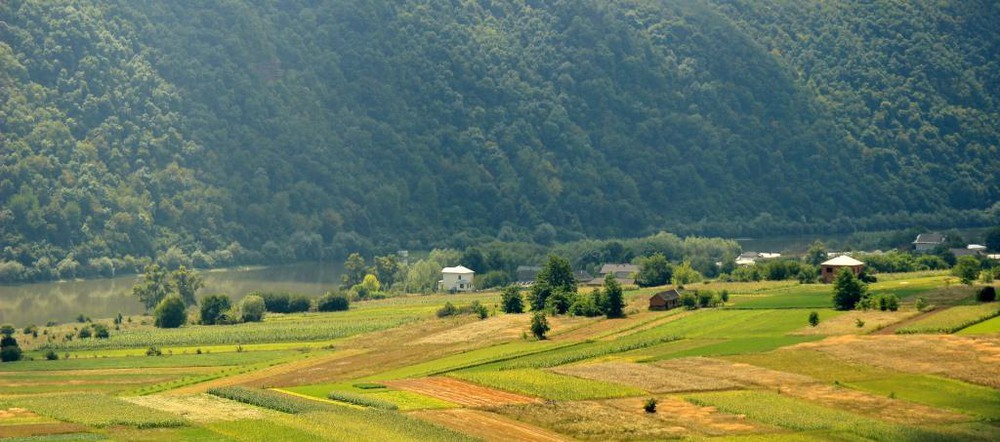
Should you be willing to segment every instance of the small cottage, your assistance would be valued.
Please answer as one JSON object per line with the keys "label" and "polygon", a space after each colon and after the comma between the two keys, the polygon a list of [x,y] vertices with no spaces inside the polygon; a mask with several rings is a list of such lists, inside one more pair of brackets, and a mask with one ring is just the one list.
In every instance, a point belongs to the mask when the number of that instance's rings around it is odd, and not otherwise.
{"label": "small cottage", "polygon": [[937,247],[945,243],[946,239],[945,235],[938,233],[923,233],[918,235],[913,243],[915,251],[920,252],[928,252],[932,251]]}
{"label": "small cottage", "polygon": [[457,266],[455,267],[446,267],[441,270],[442,278],[439,282],[439,289],[446,291],[473,291],[474,271],[463,266]]}
{"label": "small cottage", "polygon": [[680,294],[676,289],[672,289],[656,293],[649,298],[649,310],[667,310],[681,306],[680,305]]}
{"label": "small cottage", "polygon": [[635,283],[635,276],[639,271],[639,266],[632,264],[604,264],[600,269],[599,276],[590,280],[586,285],[602,285],[606,276],[609,274],[614,274],[619,283],[625,285],[630,285]]}
{"label": "small cottage", "polygon": [[859,276],[864,266],[864,263],[845,255],[841,255],[821,263],[820,277],[823,282],[828,283],[832,283],[841,268],[847,268],[851,270],[855,276]]}

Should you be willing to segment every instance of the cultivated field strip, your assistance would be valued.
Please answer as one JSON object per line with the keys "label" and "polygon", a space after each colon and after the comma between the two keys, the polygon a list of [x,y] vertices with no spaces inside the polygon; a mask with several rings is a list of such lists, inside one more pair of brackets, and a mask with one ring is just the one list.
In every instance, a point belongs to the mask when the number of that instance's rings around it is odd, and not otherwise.
{"label": "cultivated field strip", "polygon": [[499,442],[515,440],[529,442],[556,442],[571,441],[572,439],[554,432],[532,425],[514,420],[486,411],[467,409],[452,409],[414,412],[409,415],[467,434],[483,439],[484,441]]}
{"label": "cultivated field strip", "polygon": [[697,371],[669,370],[652,365],[632,363],[611,362],[605,363],[565,366],[549,369],[554,372],[587,379],[620,383],[637,387],[652,393],[667,393],[720,390],[739,388],[743,385],[725,379],[693,374]]}
{"label": "cultivated field strip", "polygon": [[432,377],[430,378],[391,380],[383,383],[388,386],[402,390],[410,391],[464,406],[473,407],[493,406],[505,404],[530,403],[540,402],[540,399],[485,387],[446,377]]}

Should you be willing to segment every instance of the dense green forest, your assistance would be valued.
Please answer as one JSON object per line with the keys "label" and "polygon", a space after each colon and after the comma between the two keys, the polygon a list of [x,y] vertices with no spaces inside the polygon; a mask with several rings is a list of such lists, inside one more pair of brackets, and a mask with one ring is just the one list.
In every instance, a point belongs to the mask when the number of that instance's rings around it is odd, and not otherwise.
{"label": "dense green forest", "polygon": [[658,232],[728,236],[988,225],[1000,221],[1000,5],[992,1],[818,1],[479,0],[374,2],[357,0],[170,1],[138,0],[4,0],[0,12],[0,280],[22,280],[134,271],[150,260],[204,266],[343,257],[345,253],[459,247],[496,240],[547,244],[592,238],[637,237]]}

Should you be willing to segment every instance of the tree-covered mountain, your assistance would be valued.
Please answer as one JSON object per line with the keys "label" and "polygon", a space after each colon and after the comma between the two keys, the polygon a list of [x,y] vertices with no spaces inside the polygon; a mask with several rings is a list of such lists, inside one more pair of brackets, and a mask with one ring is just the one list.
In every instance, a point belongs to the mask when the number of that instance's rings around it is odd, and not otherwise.
{"label": "tree-covered mountain", "polygon": [[360,0],[164,1],[144,0],[6,1],[0,10],[0,279],[25,279],[134,268],[149,258],[201,265],[310,259],[357,250],[462,246],[488,239],[550,241],[591,237],[638,236],[665,229],[681,233],[744,235],[995,223],[1000,216],[1000,53],[1000,6],[991,1],[936,2],[712,1],[500,1],[482,0],[369,2]]}

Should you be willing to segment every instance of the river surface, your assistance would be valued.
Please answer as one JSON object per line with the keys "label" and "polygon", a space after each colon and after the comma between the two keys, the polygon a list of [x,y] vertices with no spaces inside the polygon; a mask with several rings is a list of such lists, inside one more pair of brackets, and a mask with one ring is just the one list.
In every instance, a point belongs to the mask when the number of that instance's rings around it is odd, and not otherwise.
{"label": "river surface", "polygon": [[[10,323],[20,327],[31,324],[42,325],[50,321],[63,322],[74,321],[81,313],[94,319],[115,317],[119,312],[126,316],[144,313],[143,305],[131,294],[132,286],[140,279],[140,274],[113,278],[50,282],[13,285],[0,285],[0,323]],[[293,265],[261,267],[242,267],[199,272],[206,284],[198,293],[199,297],[211,294],[228,294],[235,302],[252,291],[285,291],[317,296],[338,286],[342,265],[326,263],[302,263]]]}

